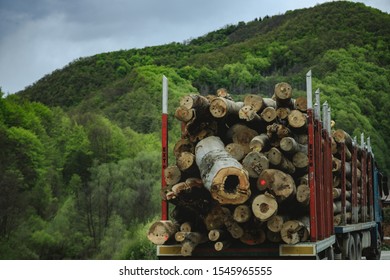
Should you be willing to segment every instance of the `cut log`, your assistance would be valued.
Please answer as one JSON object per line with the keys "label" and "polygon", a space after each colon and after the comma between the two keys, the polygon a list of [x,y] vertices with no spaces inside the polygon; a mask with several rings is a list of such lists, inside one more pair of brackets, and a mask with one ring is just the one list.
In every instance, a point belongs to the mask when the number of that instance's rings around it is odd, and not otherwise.
{"label": "cut log", "polygon": [[216,97],[210,104],[210,111],[212,115],[216,118],[222,118],[230,114],[234,114],[238,116],[239,112],[240,109],[244,106],[244,102],[235,102],[231,100],[219,97]]}
{"label": "cut log", "polygon": [[260,184],[264,186],[268,189],[277,197],[282,201],[291,196],[296,194],[296,188],[295,183],[293,179],[290,175],[285,173],[280,170],[274,169],[266,169],[260,174],[259,179]]}
{"label": "cut log", "polygon": [[225,241],[219,241],[214,244],[214,249],[217,251],[221,251],[230,247],[231,242],[227,240]]}
{"label": "cut log", "polygon": [[251,245],[250,246],[261,244],[264,243],[266,239],[266,235],[263,229],[254,229],[252,230],[245,230],[243,235],[240,239],[241,242],[247,245]]}
{"label": "cut log", "polygon": [[277,109],[276,110],[277,115],[280,120],[284,120],[287,119],[289,114],[290,114],[291,110],[288,108],[281,107]]}
{"label": "cut log", "polygon": [[252,106],[246,105],[242,107],[239,112],[239,118],[244,120],[249,121],[262,122],[262,119],[253,108]]}
{"label": "cut log", "polygon": [[260,111],[264,106],[263,98],[259,95],[255,95],[251,94],[250,95],[246,95],[244,99],[244,105],[252,107],[255,112],[256,113]]}
{"label": "cut log", "polygon": [[228,130],[226,135],[229,140],[230,138],[232,142],[235,143],[242,145],[246,154],[250,151],[249,144],[254,137],[258,135],[258,134],[255,130],[251,129],[244,125],[240,124],[236,124],[231,127]]}
{"label": "cut log", "polygon": [[275,215],[267,221],[267,227],[269,231],[276,232],[280,232],[284,223],[285,219],[286,220],[283,216],[279,215]]}
{"label": "cut log", "polygon": [[270,149],[270,150],[267,154],[268,159],[270,164],[274,165],[276,167],[284,172],[291,174],[295,173],[295,167],[293,163],[283,155],[281,151],[275,147],[274,147]]}
{"label": "cut log", "polygon": [[164,177],[165,181],[168,186],[172,186],[176,184],[180,181],[181,177],[181,172],[177,165],[171,165],[164,169]]}
{"label": "cut log", "polygon": [[302,129],[307,127],[307,115],[298,110],[292,110],[288,116],[288,122],[291,127],[297,129]]}
{"label": "cut log", "polygon": [[217,229],[213,229],[215,230],[210,230],[208,234],[208,237],[210,241],[217,241],[225,238],[226,236],[226,231]]}
{"label": "cut log", "polygon": [[[336,200],[341,199],[341,195],[342,191],[340,188],[333,188],[333,200]],[[346,197],[346,199],[350,200],[351,198],[352,192],[347,190],[345,193]]]}
{"label": "cut log", "polygon": [[238,161],[240,161],[244,158],[246,154],[245,151],[247,150],[243,145],[236,143],[231,143],[227,145],[226,144],[225,150],[234,158]]}
{"label": "cut log", "polygon": [[210,104],[209,100],[205,97],[198,94],[190,94],[185,96],[180,99],[180,106],[188,109],[199,108],[207,108],[211,105]]}
{"label": "cut log", "polygon": [[[334,210],[334,214],[338,214],[342,212],[342,206],[341,201],[335,201],[333,204]],[[346,202],[346,210],[347,212],[351,211],[351,201],[350,203],[347,199]]]}
{"label": "cut log", "polygon": [[180,231],[183,232],[191,232],[193,228],[190,222],[184,222],[186,223],[182,223],[180,226]]}
{"label": "cut log", "polygon": [[235,208],[233,214],[233,218],[236,222],[240,223],[244,223],[248,221],[251,218],[252,214],[250,207],[248,205],[242,204],[244,205],[239,205],[236,207]]}
{"label": "cut log", "polygon": [[193,252],[197,245],[204,243],[208,241],[208,239],[204,234],[197,232],[188,232],[190,233],[185,233],[185,238],[182,243],[181,252],[182,255],[185,256],[191,256]]}
{"label": "cut log", "polygon": [[189,139],[184,138],[183,140],[183,138],[181,139],[175,143],[174,149],[173,149],[175,157],[177,158],[183,152],[187,152],[194,153],[195,149],[195,147],[193,143],[189,141]]}
{"label": "cut log", "polygon": [[176,119],[180,120],[178,121],[188,122],[192,119],[194,118],[195,114],[195,110],[193,109],[189,109],[185,107],[181,106],[177,108],[174,115]]}
{"label": "cut log", "polygon": [[199,168],[204,185],[210,192],[213,198],[220,202],[222,204],[242,204],[250,197],[250,190],[249,177],[247,172],[238,161],[225,151],[223,142],[218,137],[212,136],[200,141],[197,145],[195,150],[196,156],[196,162]]}
{"label": "cut log", "polygon": [[[333,219],[334,226],[338,226],[342,224],[342,215],[340,214],[336,214]],[[349,223],[351,222],[352,216],[352,212],[346,212],[346,222]]]}
{"label": "cut log", "polygon": [[306,112],[307,110],[307,101],[306,97],[302,96],[295,98],[295,103],[296,109],[300,110],[302,112]]}
{"label": "cut log", "polygon": [[308,144],[308,135],[307,133],[305,134],[299,134],[295,135],[296,139],[299,144],[306,145]]}
{"label": "cut log", "polygon": [[308,205],[310,201],[310,189],[308,185],[300,185],[297,187],[297,191],[296,196],[298,202],[304,205]]}
{"label": "cut log", "polygon": [[291,136],[292,134],[290,130],[288,128],[281,124],[278,124],[274,123],[274,124],[267,126],[267,134],[270,139],[279,139],[279,140],[285,137]]}
{"label": "cut log", "polygon": [[179,169],[184,172],[191,173],[195,172],[197,169],[195,158],[195,156],[193,153],[187,152],[182,152],[176,160],[176,163]]}
{"label": "cut log", "polygon": [[347,147],[351,150],[352,150],[352,139],[350,135],[346,132],[344,130],[338,129],[332,132],[334,133],[332,133],[334,140],[338,143],[345,143]]}
{"label": "cut log", "polygon": [[294,154],[298,152],[301,152],[307,154],[307,145],[304,145],[300,144],[291,137],[284,137],[280,142],[280,146],[281,150],[290,154]]}
{"label": "cut log", "polygon": [[254,178],[258,178],[261,172],[264,170],[269,168],[269,161],[267,157],[263,154],[258,152],[253,151],[249,153],[248,153],[242,162],[243,167],[247,170],[250,177]]}
{"label": "cut log", "polygon": [[272,216],[276,214],[278,209],[278,204],[274,196],[270,194],[266,193],[267,194],[261,194],[255,197],[252,203],[252,211],[256,218],[257,218],[261,221],[265,221],[269,220]]}
{"label": "cut log", "polygon": [[294,154],[292,162],[295,167],[298,168],[302,169],[303,168],[307,168],[309,163],[308,154],[303,152],[298,152]]}
{"label": "cut log", "polygon": [[264,151],[268,151],[270,147],[270,140],[267,134],[263,133],[252,138],[252,139],[250,142],[249,146],[252,151],[260,152]]}
{"label": "cut log", "polygon": [[191,232],[187,232],[179,231],[175,233],[175,240],[178,242],[183,242],[186,238],[187,236],[191,234]]}
{"label": "cut log", "polygon": [[294,106],[292,100],[292,87],[288,83],[282,82],[275,85],[274,95],[276,100],[276,102],[278,107],[284,107],[293,108]]}
{"label": "cut log", "polygon": [[177,225],[172,222],[173,221],[167,220],[161,220],[163,221],[158,221],[152,224],[148,232],[147,236],[149,240],[153,243],[157,245],[162,245],[172,238],[173,238],[178,229]]}
{"label": "cut log", "polygon": [[265,121],[269,123],[270,123],[275,121],[277,117],[277,113],[275,108],[271,107],[266,107],[261,113],[261,118]]}
{"label": "cut log", "polygon": [[284,242],[288,244],[295,244],[299,243],[306,234],[306,230],[307,230],[305,226],[301,221],[297,220],[291,220],[284,223],[281,230],[281,237]]}
{"label": "cut log", "polygon": [[301,178],[300,176],[298,183],[299,181],[299,185],[309,185],[308,180],[308,174],[303,175]]}
{"label": "cut log", "polygon": [[332,157],[332,172],[335,173],[339,173],[341,170],[341,160],[335,157]]}
{"label": "cut log", "polygon": [[218,97],[222,97],[226,99],[233,100],[231,96],[225,88],[222,88],[218,89],[216,94],[217,94]]}
{"label": "cut log", "polygon": [[213,207],[209,213],[206,216],[204,220],[207,230],[211,231],[212,230],[219,229],[223,228],[225,221],[225,213],[222,208],[220,205]]}

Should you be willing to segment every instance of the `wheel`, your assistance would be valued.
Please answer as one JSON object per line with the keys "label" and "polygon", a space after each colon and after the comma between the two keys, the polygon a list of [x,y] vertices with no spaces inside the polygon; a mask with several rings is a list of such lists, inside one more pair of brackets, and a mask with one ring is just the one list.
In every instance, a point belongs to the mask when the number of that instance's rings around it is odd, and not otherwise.
{"label": "wheel", "polygon": [[377,243],[375,248],[369,248],[365,255],[367,260],[380,260],[381,254],[381,238],[379,234],[378,233]]}
{"label": "wheel", "polygon": [[344,239],[343,246],[343,259],[350,260],[356,260],[356,248],[354,239],[353,235],[349,235],[348,238]]}
{"label": "wheel", "polygon": [[356,254],[356,258],[357,260],[361,260],[362,256],[362,245],[360,235],[358,233],[354,233],[356,234],[353,234],[355,242]]}
{"label": "wheel", "polygon": [[335,260],[335,256],[333,246],[332,246],[326,249],[326,256],[328,260]]}

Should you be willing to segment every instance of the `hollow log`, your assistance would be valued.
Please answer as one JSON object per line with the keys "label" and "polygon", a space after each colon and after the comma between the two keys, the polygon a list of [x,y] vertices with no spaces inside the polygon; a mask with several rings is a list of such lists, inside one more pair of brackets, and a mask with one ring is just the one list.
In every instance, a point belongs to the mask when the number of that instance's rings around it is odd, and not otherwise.
{"label": "hollow log", "polygon": [[247,170],[250,177],[254,178],[258,178],[261,172],[264,170],[269,168],[269,161],[267,157],[263,154],[258,152],[253,151],[249,153],[248,153],[242,162],[243,167]]}
{"label": "hollow log", "polygon": [[234,114],[238,116],[239,112],[240,109],[244,106],[244,102],[235,102],[231,100],[220,97],[218,97],[211,101],[210,106],[210,111],[212,115],[216,118],[222,118],[230,114]]}
{"label": "hollow log", "polygon": [[267,134],[263,133],[252,138],[252,139],[250,142],[249,146],[252,151],[260,152],[264,151],[268,151],[270,147],[270,140]]}
{"label": "hollow log", "polygon": [[304,205],[308,205],[310,201],[310,189],[308,185],[300,185],[297,187],[297,191],[296,196],[298,202]]}
{"label": "hollow log", "polygon": [[307,101],[306,97],[302,96],[295,98],[295,103],[296,109],[300,110],[302,112],[307,112]]}
{"label": "hollow log", "polygon": [[294,180],[290,175],[285,173],[280,170],[276,169],[265,169],[260,175],[258,181],[260,185],[264,186],[268,189],[277,197],[281,200],[284,200],[290,196],[296,194],[296,188]]}
{"label": "hollow log", "polygon": [[303,223],[301,221],[297,220],[291,220],[284,223],[281,230],[281,237],[284,242],[288,244],[295,244],[299,243],[306,234],[307,229]]}
{"label": "hollow log", "polygon": [[244,223],[248,221],[252,217],[252,213],[250,207],[247,205],[244,204],[236,206],[233,213],[233,218],[236,222],[240,223]]}
{"label": "hollow log", "polygon": [[274,196],[270,194],[266,193],[267,194],[261,194],[255,197],[252,203],[252,211],[256,218],[257,218],[261,221],[266,221],[276,214],[278,209],[278,204]]}
{"label": "hollow log", "polygon": [[279,169],[286,173],[293,174],[295,171],[295,167],[293,163],[283,155],[281,151],[275,147],[274,147],[270,149],[270,150],[267,154],[268,159],[270,164],[274,165],[275,166]]}
{"label": "hollow log", "polygon": [[212,136],[200,141],[197,145],[195,150],[196,162],[199,168],[204,186],[211,192],[211,196],[222,204],[242,204],[248,199],[251,193],[250,190],[249,177],[247,172],[238,161],[225,151],[223,142],[218,137]]}
{"label": "hollow log", "polygon": [[194,118],[195,114],[195,110],[193,109],[189,109],[185,107],[181,106],[179,106],[176,110],[174,115],[176,119],[180,120],[178,121],[188,122],[192,119]]}
{"label": "hollow log", "polygon": [[152,224],[148,232],[147,236],[149,240],[153,243],[157,245],[162,245],[164,244],[174,236],[178,229],[177,225],[172,222],[173,221],[167,220],[161,220],[163,221],[158,221]]}
{"label": "hollow log", "polygon": [[288,116],[288,122],[291,127],[297,129],[302,129],[307,127],[307,115],[298,110],[292,110]]}
{"label": "hollow log", "polygon": [[293,108],[294,106],[292,99],[292,87],[288,83],[282,82],[275,85],[274,95],[276,100],[277,106],[278,107],[284,107]]}
{"label": "hollow log", "polygon": [[247,150],[243,145],[236,143],[231,143],[225,146],[225,150],[234,158],[238,161],[240,161],[244,158],[246,154],[245,151]]}
{"label": "hollow log", "polygon": [[275,121],[277,117],[277,113],[275,108],[271,107],[266,107],[261,113],[260,115],[262,119],[268,123],[270,123]]}
{"label": "hollow log", "polygon": [[181,177],[181,172],[177,165],[171,165],[164,169],[164,177],[165,181],[168,186],[172,186],[176,184],[180,181]]}
{"label": "hollow log", "polygon": [[201,108],[207,108],[211,105],[210,104],[209,100],[205,97],[198,94],[190,94],[181,98],[179,102],[180,102],[180,106],[181,106],[188,109]]}
{"label": "hollow log", "polygon": [[267,222],[267,227],[269,231],[274,232],[280,232],[284,223],[285,219],[286,220],[284,216],[278,215],[274,215],[274,216],[270,218]]}
{"label": "hollow log", "polygon": [[283,137],[280,142],[280,146],[281,150],[290,154],[294,154],[298,152],[301,152],[307,154],[308,151],[307,146],[308,145],[304,145],[300,144],[291,137]]}

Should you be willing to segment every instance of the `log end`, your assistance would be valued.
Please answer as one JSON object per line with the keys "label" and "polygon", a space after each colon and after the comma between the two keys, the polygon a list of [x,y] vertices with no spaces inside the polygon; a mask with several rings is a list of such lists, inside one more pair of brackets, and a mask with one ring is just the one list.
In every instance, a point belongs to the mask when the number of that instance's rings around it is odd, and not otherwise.
{"label": "log end", "polygon": [[210,111],[213,116],[217,118],[220,118],[224,117],[227,113],[227,104],[225,100],[221,98],[217,98],[213,100],[210,105]]}

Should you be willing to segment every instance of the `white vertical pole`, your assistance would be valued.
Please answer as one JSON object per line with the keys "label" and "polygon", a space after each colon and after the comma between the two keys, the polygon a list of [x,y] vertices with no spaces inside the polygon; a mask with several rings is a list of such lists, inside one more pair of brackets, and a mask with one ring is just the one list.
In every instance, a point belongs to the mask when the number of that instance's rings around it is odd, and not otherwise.
{"label": "white vertical pole", "polygon": [[163,84],[162,101],[162,112],[163,114],[167,114],[168,112],[168,79],[163,74]]}
{"label": "white vertical pole", "polygon": [[312,95],[312,74],[311,70],[307,72],[306,77],[306,82],[307,100],[307,107],[308,109],[312,109],[313,108]]}

